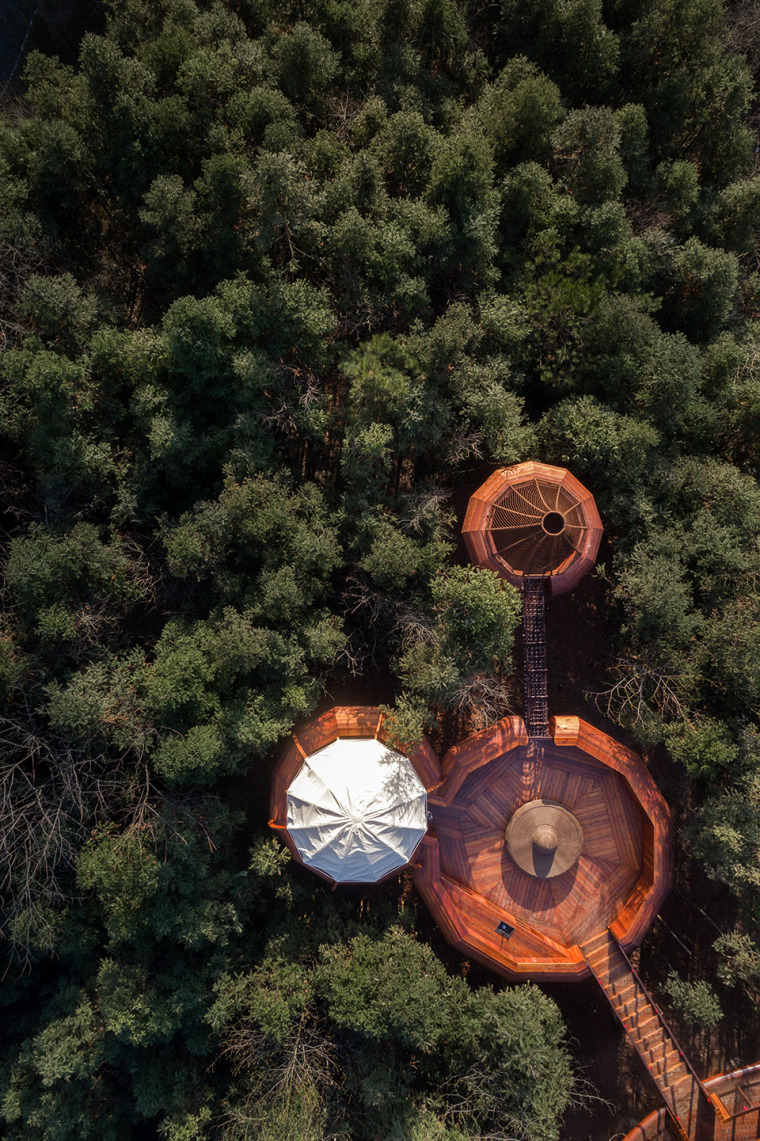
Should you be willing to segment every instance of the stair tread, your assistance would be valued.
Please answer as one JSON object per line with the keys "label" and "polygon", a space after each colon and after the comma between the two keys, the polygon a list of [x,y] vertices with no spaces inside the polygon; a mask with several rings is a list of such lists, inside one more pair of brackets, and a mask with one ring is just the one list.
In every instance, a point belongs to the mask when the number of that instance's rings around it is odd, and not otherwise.
{"label": "stair tread", "polygon": [[604,931],[586,942],[581,947],[582,953],[586,954],[588,950],[597,946],[610,946],[610,938],[608,932]]}
{"label": "stair tread", "polygon": [[[632,983],[630,986],[622,987],[618,990],[611,990],[611,999],[616,1006],[627,1004],[636,998],[637,994],[635,986]],[[640,1010],[646,1009],[640,1003]]]}
{"label": "stair tread", "polygon": [[[684,1141],[690,1141],[699,1104],[704,1102],[706,1092],[689,1068],[677,1044],[663,1022],[659,1009],[646,992],[641,981],[612,936],[606,933],[592,938],[580,948],[583,955],[660,1093],[673,1123],[673,1133]],[[723,1121],[721,1109],[714,1105],[715,1117]]]}
{"label": "stair tread", "polygon": [[687,1069],[679,1055],[674,1056],[658,1058],[653,1059],[651,1065],[653,1069],[656,1067],[669,1073],[674,1074],[678,1071]]}

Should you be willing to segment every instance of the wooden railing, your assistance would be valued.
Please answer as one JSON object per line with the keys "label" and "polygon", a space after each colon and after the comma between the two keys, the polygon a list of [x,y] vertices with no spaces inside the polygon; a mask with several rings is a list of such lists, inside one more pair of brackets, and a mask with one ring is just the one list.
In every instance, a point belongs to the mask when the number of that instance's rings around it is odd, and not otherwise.
{"label": "wooden railing", "polygon": [[662,1027],[671,1040],[681,1059],[697,1086],[701,1094],[705,1097],[712,1107],[716,1109],[715,1103],[712,1096],[698,1076],[665,1017],[658,1003],[654,1000],[628,956],[614,935],[610,931],[610,935],[618,950],[627,964],[635,981],[652,1007]]}

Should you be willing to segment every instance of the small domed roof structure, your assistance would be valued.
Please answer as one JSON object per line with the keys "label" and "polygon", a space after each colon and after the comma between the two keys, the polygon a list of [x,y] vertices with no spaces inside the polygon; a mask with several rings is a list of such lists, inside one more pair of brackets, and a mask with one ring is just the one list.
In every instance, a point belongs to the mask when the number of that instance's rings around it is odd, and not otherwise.
{"label": "small domed roof structure", "polygon": [[374,882],[404,866],[410,859],[427,828],[427,800],[425,788],[406,757],[374,738],[350,738],[336,740],[306,758],[287,792],[287,829],[304,863],[324,873],[337,882]]}
{"label": "small domed roof structure", "polygon": [[567,469],[531,462],[527,462],[496,471],[471,497],[463,525],[463,535],[473,564],[495,570],[518,588],[529,577],[549,578],[554,594],[571,590],[595,563],[603,529],[593,496]]}
{"label": "small domed roof structure", "polygon": [[427,789],[440,782],[440,767],[431,746],[424,741],[407,755],[385,742],[382,715],[377,707],[335,707],[297,730],[279,759],[273,774],[270,825],[278,830],[296,860],[333,883],[373,883],[393,874],[409,862],[427,829]]}

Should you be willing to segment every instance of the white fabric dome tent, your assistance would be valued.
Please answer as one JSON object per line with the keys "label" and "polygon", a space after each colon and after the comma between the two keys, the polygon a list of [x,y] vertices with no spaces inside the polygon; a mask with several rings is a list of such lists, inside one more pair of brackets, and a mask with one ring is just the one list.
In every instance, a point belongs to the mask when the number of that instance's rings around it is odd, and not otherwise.
{"label": "white fabric dome tent", "polygon": [[287,830],[304,864],[322,872],[337,882],[374,882],[402,867],[408,862],[427,829],[427,793],[409,760],[377,739],[359,738],[339,738],[306,758],[287,791]]}

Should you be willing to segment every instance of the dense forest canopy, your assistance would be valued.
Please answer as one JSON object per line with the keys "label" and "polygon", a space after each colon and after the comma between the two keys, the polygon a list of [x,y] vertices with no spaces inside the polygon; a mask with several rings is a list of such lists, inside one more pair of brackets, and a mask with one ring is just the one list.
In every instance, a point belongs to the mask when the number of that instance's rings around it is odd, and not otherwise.
{"label": "dense forest canopy", "polygon": [[[537,988],[472,985],[456,955],[446,960],[405,879],[381,891],[328,894],[266,836],[267,782],[278,743],[337,686],[386,693],[395,740],[410,743],[427,730],[457,736],[519,708],[512,664],[519,596],[491,573],[456,562],[452,493],[494,467],[530,458],[566,465],[593,490],[607,530],[601,585],[609,662],[590,662],[600,720],[646,750],[663,749],[689,796],[680,849],[734,896],[734,924],[718,941],[724,997],[760,978],[760,286],[752,69],[760,64],[759,5],[696,0],[109,0],[82,8],[57,59],[44,36],[0,106],[0,403],[3,583],[0,618],[0,933],[5,961],[0,1097],[3,1136],[20,1141],[242,1138],[461,1141],[482,1137],[556,1141],[561,1114],[580,1092],[557,1006]],[[715,994],[671,979],[671,1002],[704,1023],[715,1015]],[[53,10],[41,3],[37,35]]]}

